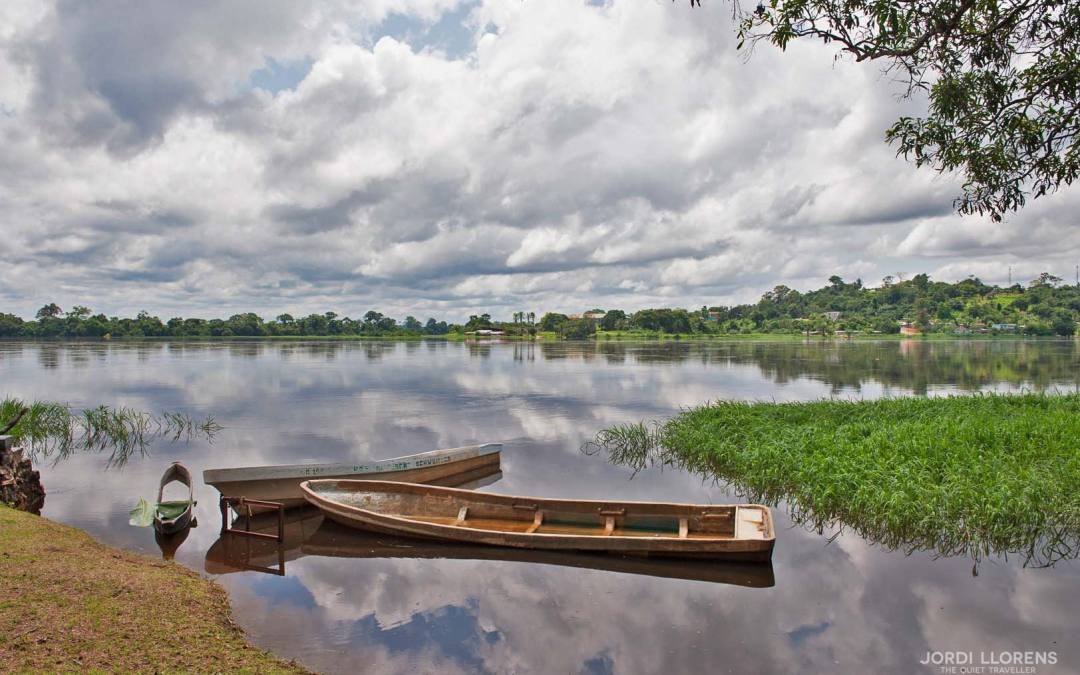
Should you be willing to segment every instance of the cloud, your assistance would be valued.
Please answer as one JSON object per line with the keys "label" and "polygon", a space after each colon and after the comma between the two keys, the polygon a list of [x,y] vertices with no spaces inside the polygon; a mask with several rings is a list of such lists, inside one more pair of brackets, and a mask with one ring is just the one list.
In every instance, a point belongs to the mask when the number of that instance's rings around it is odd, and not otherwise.
{"label": "cloud", "polygon": [[833,60],[830,47],[793,44],[785,54],[760,46],[748,61],[736,49],[727,9],[630,2],[451,0],[304,3],[203,0],[177,7],[126,1],[37,3],[11,0],[0,8],[0,218],[3,309],[30,316],[44,302],[88,304],[108,313],[212,314],[335,311],[356,315],[373,308],[399,316],[431,311],[454,320],[481,309],[502,317],[522,308],[569,312],[595,306],[697,305],[752,300],[777,283],[812,288],[834,273],[867,277],[929,271],[947,280],[975,274],[1000,282],[1009,263],[1066,274],[1080,249],[1075,226],[1076,192],[1065,189],[999,224],[950,212],[958,181],[913,168],[883,143],[883,132],[899,114],[917,114],[922,101],[899,101],[895,87],[873,67]]}

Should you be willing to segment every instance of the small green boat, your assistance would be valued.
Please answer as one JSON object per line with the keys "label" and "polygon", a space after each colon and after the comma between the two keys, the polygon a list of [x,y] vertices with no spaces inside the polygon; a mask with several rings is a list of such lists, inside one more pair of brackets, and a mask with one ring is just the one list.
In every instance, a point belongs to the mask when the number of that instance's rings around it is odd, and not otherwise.
{"label": "small green boat", "polygon": [[[192,477],[188,469],[178,462],[173,462],[163,475],[160,482],[157,502],[154,514],[154,529],[161,534],[172,534],[197,525],[197,521],[194,512],[195,501],[193,493]],[[188,487],[188,498],[179,500],[163,501],[165,486],[174,482],[180,483]]]}

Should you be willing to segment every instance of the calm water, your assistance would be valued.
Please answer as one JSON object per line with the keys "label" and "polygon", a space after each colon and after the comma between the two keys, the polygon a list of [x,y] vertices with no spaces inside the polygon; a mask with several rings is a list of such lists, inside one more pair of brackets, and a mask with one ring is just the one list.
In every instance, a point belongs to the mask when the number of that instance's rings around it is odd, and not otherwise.
{"label": "calm water", "polygon": [[[797,400],[826,396],[869,397],[982,390],[1075,389],[1080,381],[1080,350],[1075,342],[893,342],[876,343],[574,344],[304,343],[45,344],[0,342],[0,395],[63,400],[77,407],[102,403],[213,416],[227,428],[211,443],[157,444],[149,457],[135,457],[121,470],[104,470],[105,458],[87,453],[41,469],[48,496],[43,515],[84,528],[109,543],[160,555],[151,530],[128,527],[127,512],[141,495],[153,499],[158,478],[170,459],[183,460],[196,475],[211,467],[388,457],[442,447],[497,441],[504,443],[503,476],[486,489],[517,494],[715,502],[737,499],[718,486],[675,470],[632,472],[579,449],[597,430],[613,423],[668,416],[680,408],[719,398]],[[816,532],[792,525],[783,507],[774,510],[778,534],[773,566],[749,573],[723,568],[676,570],[667,577],[575,566],[559,560],[478,559],[468,551],[394,548],[305,517],[292,523],[284,576],[229,569],[205,558],[218,539],[217,493],[199,482],[199,526],[178,549],[177,560],[194,569],[210,571],[230,592],[236,617],[257,644],[324,671],[547,673],[940,672],[919,663],[928,651],[1057,651],[1059,665],[1039,673],[1079,671],[1076,607],[1080,606],[1080,564],[1068,560],[1048,569],[1025,569],[1016,558],[983,561],[974,577],[972,560],[884,550],[850,533]],[[277,557],[254,545],[251,565],[274,565]]]}

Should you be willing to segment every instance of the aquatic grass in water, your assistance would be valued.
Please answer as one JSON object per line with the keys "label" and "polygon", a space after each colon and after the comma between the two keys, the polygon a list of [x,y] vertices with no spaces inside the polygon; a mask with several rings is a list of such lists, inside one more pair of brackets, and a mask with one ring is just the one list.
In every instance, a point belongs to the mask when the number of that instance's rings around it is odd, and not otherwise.
{"label": "aquatic grass in water", "polygon": [[146,455],[153,440],[164,439],[173,442],[191,439],[198,436],[210,439],[223,428],[211,416],[200,422],[183,413],[165,411],[159,415],[130,408],[102,406],[76,411],[63,403],[39,401],[27,404],[15,398],[0,399],[0,428],[13,419],[25,408],[26,412],[9,434],[24,442],[31,456],[52,457],[59,461],[78,451],[110,452],[107,462],[107,467],[122,467],[135,452]]}
{"label": "aquatic grass in water", "polygon": [[1029,564],[1048,564],[1080,553],[1080,394],[1058,395],[1029,394],[1017,395],[982,394],[936,398],[900,398],[871,401],[822,400],[804,403],[768,403],[718,402],[689,410],[664,423],[623,425],[602,431],[590,445],[607,451],[612,461],[639,470],[652,463],[677,466],[727,481],[749,500],[774,504],[786,499],[796,521],[815,527],[849,526],[868,539],[893,548],[934,550],[945,555],[969,555],[977,560],[992,553],[1021,553]]}

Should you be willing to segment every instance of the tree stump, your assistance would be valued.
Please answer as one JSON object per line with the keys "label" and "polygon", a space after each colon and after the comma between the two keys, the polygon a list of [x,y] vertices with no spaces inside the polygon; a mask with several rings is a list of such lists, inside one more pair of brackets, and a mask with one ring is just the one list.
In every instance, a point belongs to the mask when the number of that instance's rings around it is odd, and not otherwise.
{"label": "tree stump", "polygon": [[0,502],[21,510],[39,515],[44,503],[45,494],[38,471],[33,470],[31,460],[24,457],[23,450],[14,448],[14,439],[10,436],[0,436]]}

